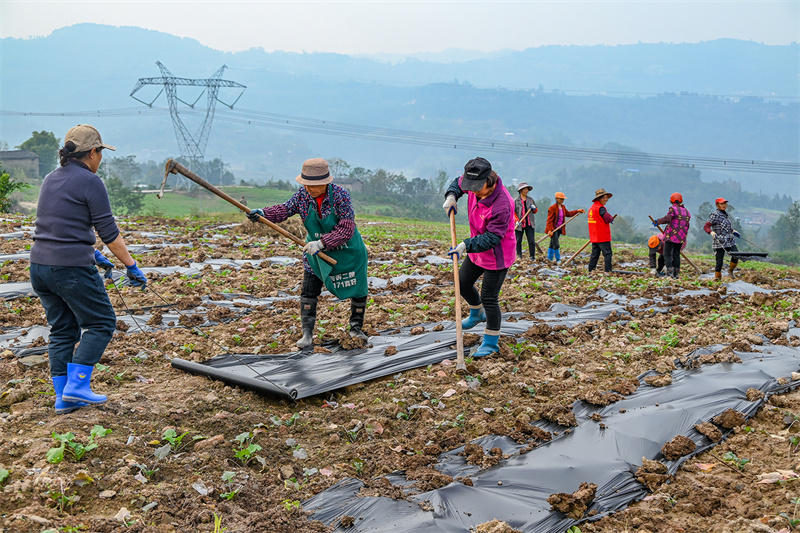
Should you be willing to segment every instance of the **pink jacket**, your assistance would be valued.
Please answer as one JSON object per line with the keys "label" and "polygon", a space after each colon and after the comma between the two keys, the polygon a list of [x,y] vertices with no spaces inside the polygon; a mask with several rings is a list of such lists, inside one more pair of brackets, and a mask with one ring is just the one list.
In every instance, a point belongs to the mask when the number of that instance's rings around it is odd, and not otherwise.
{"label": "pink jacket", "polygon": [[475,237],[488,231],[502,236],[501,243],[486,251],[477,253],[469,253],[470,260],[477,266],[490,270],[502,270],[510,267],[516,259],[516,238],[514,230],[515,223],[514,216],[514,200],[499,178],[497,185],[491,196],[479,201],[473,192],[468,192],[468,215],[470,227],[470,236]]}

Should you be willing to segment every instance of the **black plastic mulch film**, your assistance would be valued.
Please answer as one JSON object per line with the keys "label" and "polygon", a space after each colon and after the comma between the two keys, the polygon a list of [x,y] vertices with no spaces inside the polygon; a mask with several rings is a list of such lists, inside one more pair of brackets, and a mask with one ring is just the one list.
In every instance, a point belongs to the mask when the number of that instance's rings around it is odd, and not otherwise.
{"label": "black plastic mulch film", "polygon": [[[364,483],[355,479],[344,480],[303,503],[303,508],[325,524],[337,525],[343,516],[354,517],[354,525],[336,530],[355,532],[463,532],[496,518],[525,533],[562,533],[579,522],[551,509],[546,499],[553,493],[574,493],[582,482],[598,484],[597,494],[588,511],[593,521],[624,508],[647,495],[647,489],[634,478],[643,457],[664,462],[673,474],[683,461],[716,445],[693,428],[697,423],[706,422],[730,408],[752,417],[765,401],[746,401],[746,390],[756,388],[768,396],[798,386],[798,381],[781,386],[777,380],[800,369],[800,349],[766,343],[755,352],[737,352],[743,363],[719,363],[691,369],[680,366],[672,374],[672,385],[657,388],[644,384],[633,394],[604,408],[578,401],[571,406],[579,424],[569,432],[541,420],[533,424],[557,434],[553,440],[523,454],[518,453],[523,446],[506,437],[491,435],[474,441],[486,450],[498,446],[512,456],[487,470],[468,464],[459,454],[463,447],[441,454],[436,468],[446,475],[468,477],[472,487],[457,481],[436,490],[409,496],[409,500],[357,496]],[[444,330],[411,336],[406,328],[398,334],[370,338],[372,348],[350,351],[332,349],[332,353],[315,354],[310,351],[268,356],[236,355],[249,364],[249,368],[230,355],[219,356],[200,364],[174,359],[175,367],[262,392],[303,398],[352,384],[455,358],[453,322],[444,322]],[[662,313],[667,311],[650,300],[634,300],[602,291],[597,295],[605,300],[577,308],[555,303],[548,312],[536,314],[537,321],[571,326],[588,321],[606,319],[613,311],[626,316],[625,304]],[[669,462],[660,454],[663,445],[677,435],[688,436],[698,445],[695,453]],[[505,335],[521,335],[532,325],[532,321],[505,322],[502,329]],[[746,295],[760,288],[739,282],[728,287]],[[721,350],[722,344],[696,350],[689,358]],[[399,472],[388,477],[394,484],[411,485]],[[389,357],[383,354],[387,346],[396,346],[398,353]],[[709,291],[686,291],[685,296],[697,296]],[[602,424],[589,418],[595,413],[602,415]],[[800,337],[800,330],[794,326],[788,334]],[[254,370],[270,380],[260,380]]]}

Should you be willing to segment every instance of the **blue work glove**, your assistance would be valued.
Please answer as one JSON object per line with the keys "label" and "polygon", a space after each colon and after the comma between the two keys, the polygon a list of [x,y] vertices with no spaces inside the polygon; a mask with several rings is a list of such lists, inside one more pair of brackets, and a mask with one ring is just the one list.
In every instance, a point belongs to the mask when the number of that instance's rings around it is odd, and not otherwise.
{"label": "blue work glove", "polygon": [[458,259],[466,252],[466,244],[462,241],[455,247],[451,247],[447,254],[452,258],[455,254],[455,258]]}
{"label": "blue work glove", "polygon": [[739,232],[734,230],[733,233],[734,237],[738,238],[742,237],[741,236]]}
{"label": "blue work glove", "polygon": [[658,223],[655,221],[653,221],[652,224],[654,228],[658,228]]}
{"label": "blue work glove", "polygon": [[304,252],[310,255],[317,255],[320,251],[324,249],[324,245],[321,239],[319,240],[311,241],[306,244],[303,249]]}
{"label": "blue work glove", "polygon": [[94,254],[96,263],[99,269],[105,270],[104,277],[108,279],[113,279],[112,270],[114,269],[114,265],[99,251],[95,249]]}
{"label": "blue work glove", "polygon": [[445,211],[449,218],[451,212],[456,215],[457,211],[457,198],[453,195],[448,195],[442,207]]}
{"label": "blue work glove", "polygon": [[264,217],[265,215],[263,209],[252,209],[246,216],[253,222],[259,222],[259,217]]}
{"label": "blue work glove", "polygon": [[126,267],[127,269],[127,276],[132,286],[137,287],[141,287],[143,291],[147,284],[147,280],[143,272],[139,268],[135,261],[134,264]]}

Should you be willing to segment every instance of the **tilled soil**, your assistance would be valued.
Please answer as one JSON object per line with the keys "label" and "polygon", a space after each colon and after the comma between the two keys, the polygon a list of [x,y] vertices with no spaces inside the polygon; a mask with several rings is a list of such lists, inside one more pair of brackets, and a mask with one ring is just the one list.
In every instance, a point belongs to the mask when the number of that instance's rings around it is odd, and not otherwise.
{"label": "tilled soil", "polygon": [[[122,322],[94,375],[95,390],[109,395],[109,402],[56,417],[47,367],[19,360],[11,351],[0,353],[0,527],[0,531],[39,532],[45,530],[166,532],[170,531],[327,532],[340,524],[322,524],[302,509],[302,501],[352,476],[366,482],[361,495],[400,499],[450,484],[454,479],[435,470],[438,455],[488,434],[506,435],[533,448],[552,437],[530,423],[543,418],[567,428],[578,424],[569,406],[577,399],[604,406],[636,391],[640,374],[655,368],[654,386],[666,386],[676,363],[697,348],[722,342],[728,348],[692,362],[696,365],[737,361],[736,353],[768,339],[777,344],[799,344],[785,335],[800,306],[800,291],[751,296],[726,294],[725,286],[687,276],[678,281],[635,275],[587,276],[583,265],[572,266],[565,278],[539,277],[526,260],[513,267],[500,295],[504,311],[522,312],[525,320],[557,303],[579,306],[598,299],[598,289],[629,298],[659,298],[670,313],[655,313],[628,305],[631,317],[618,314],[571,328],[537,323],[520,338],[502,336],[500,353],[470,362],[467,380],[448,361],[296,402],[268,397],[172,369],[168,361],[174,357],[203,362],[227,349],[240,353],[288,353],[300,336],[298,301],[303,265],[266,262],[234,268],[203,266],[199,275],[148,275],[152,292],[109,286],[109,295],[119,315],[148,316],[148,332]],[[695,532],[733,533],[787,529],[796,515],[798,459],[800,391],[772,397],[757,415],[744,423],[731,413],[722,415],[735,434],[707,453],[691,458],[671,477],[649,463],[637,473],[653,494],[623,511],[580,526],[582,531]],[[365,330],[370,335],[415,325],[453,319],[452,268],[428,264],[423,258],[444,253],[450,238],[388,223],[359,226],[370,250],[369,275],[389,282],[385,288],[371,290]],[[188,244],[136,255],[141,266],[187,266],[210,259],[300,258],[299,247],[250,223],[229,228],[212,228],[207,221],[148,219],[123,221],[124,236],[129,244]],[[343,338],[350,312],[347,303],[321,298],[318,317],[317,346]],[[766,289],[800,289],[800,270],[743,263],[743,279]],[[37,298],[6,300],[0,310],[3,331],[47,324]],[[87,446],[94,426],[112,430],[79,460],[68,453],[57,465],[48,461],[48,451],[59,445],[52,435],[74,433],[73,441]],[[463,452],[469,463],[487,468],[503,460],[501,449],[481,450],[470,443]],[[2,264],[3,282],[27,281],[27,261],[17,260]],[[0,240],[0,254],[18,253],[32,243],[29,237]],[[269,306],[241,297],[229,308],[203,302],[204,295],[217,302],[245,295],[256,298],[281,298]],[[401,470],[415,484],[410,492],[393,485],[381,476]],[[583,493],[559,497],[576,514],[589,502]],[[636,261],[634,250],[620,246],[614,262]],[[784,471],[782,482],[760,483],[759,474]],[[411,274],[431,275],[431,281],[409,279],[393,285],[390,278]],[[513,531],[504,523],[488,523],[481,531]],[[709,294],[677,298],[682,290],[709,289]],[[5,232],[20,231],[21,218],[0,228]],[[162,315],[178,315],[171,325],[163,324]],[[670,453],[691,453],[676,442]],[[470,334],[466,346],[480,342]],[[694,258],[707,271],[710,263]]]}

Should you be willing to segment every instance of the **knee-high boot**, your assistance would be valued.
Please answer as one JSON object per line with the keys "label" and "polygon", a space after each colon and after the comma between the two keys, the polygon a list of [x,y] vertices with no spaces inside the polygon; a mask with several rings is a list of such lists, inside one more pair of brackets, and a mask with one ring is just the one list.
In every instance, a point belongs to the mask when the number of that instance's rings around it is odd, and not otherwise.
{"label": "knee-high boot", "polygon": [[317,311],[317,298],[301,298],[301,324],[303,336],[296,344],[298,348],[302,349],[311,346],[313,343],[313,335]]}

